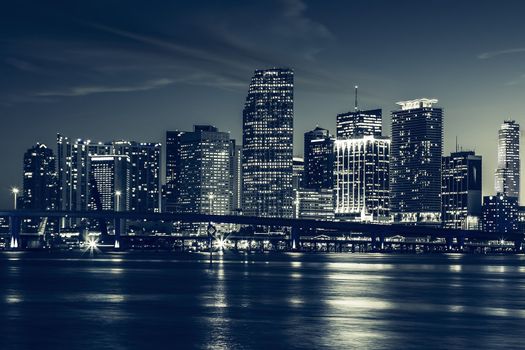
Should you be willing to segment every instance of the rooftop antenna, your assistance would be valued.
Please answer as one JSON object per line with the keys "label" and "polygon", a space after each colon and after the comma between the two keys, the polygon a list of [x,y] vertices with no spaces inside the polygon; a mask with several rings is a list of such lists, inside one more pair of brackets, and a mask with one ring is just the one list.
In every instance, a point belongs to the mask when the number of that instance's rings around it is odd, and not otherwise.
{"label": "rooftop antenna", "polygon": [[355,85],[355,106],[354,108],[357,113],[358,110],[358,85]]}

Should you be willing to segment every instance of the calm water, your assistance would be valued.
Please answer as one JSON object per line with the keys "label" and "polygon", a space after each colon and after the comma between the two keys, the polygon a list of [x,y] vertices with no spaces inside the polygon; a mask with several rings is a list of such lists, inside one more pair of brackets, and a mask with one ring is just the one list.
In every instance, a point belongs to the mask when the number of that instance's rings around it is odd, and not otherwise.
{"label": "calm water", "polygon": [[525,348],[525,256],[520,256],[404,255],[312,254],[246,255],[226,254],[210,268],[205,254],[185,255],[161,253],[116,253],[95,255],[70,253],[4,252],[0,254],[0,349],[281,349],[305,348],[362,349],[469,349]]}

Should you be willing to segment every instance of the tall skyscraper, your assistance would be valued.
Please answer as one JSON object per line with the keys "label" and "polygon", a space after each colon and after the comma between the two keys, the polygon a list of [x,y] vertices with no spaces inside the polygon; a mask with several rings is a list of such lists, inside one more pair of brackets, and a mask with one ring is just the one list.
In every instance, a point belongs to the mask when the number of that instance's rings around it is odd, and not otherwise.
{"label": "tall skyscraper", "polygon": [[180,142],[182,135],[186,132],[182,131],[167,131],[166,136],[166,160],[165,167],[166,181],[164,194],[166,207],[162,209],[169,212],[177,212],[177,200],[179,196],[179,191],[180,186],[179,182],[180,178]]}
{"label": "tall skyscraper", "polygon": [[457,229],[478,229],[481,216],[482,192],[482,157],[477,155],[472,151],[463,151],[459,152],[454,152],[442,159],[442,213],[443,227]]}
{"label": "tall skyscraper", "polygon": [[130,161],[129,174],[130,172],[129,186],[130,190],[129,197],[129,210],[139,212],[160,212],[160,180],[161,158],[161,144],[157,143],[142,143],[131,141],[116,141],[112,143],[114,150],[114,154],[128,156]]}
{"label": "tall skyscraper", "polygon": [[130,169],[132,168],[129,155],[90,155],[90,182],[92,187],[91,194],[91,204],[90,206],[92,210],[105,210],[130,211]]}
{"label": "tall skyscraper", "polygon": [[[486,232],[505,233],[516,232],[518,228],[518,213],[519,209],[517,197],[507,197],[500,193],[495,196],[487,196],[483,197],[482,218],[482,230]],[[493,237],[496,239],[500,239],[503,237]]]}
{"label": "tall skyscraper", "polygon": [[315,129],[304,134],[304,176],[303,187],[309,189],[332,189],[334,184],[334,175],[333,177],[335,159],[334,154],[334,143],[335,139],[330,134],[328,130],[317,127]]}
{"label": "tall skyscraper", "polygon": [[227,132],[219,132],[217,128],[207,125],[196,125],[193,132],[185,132],[180,139],[180,163],[179,184],[177,206],[182,213],[198,213],[220,215],[230,215],[230,138]]}
{"label": "tall skyscraper", "polygon": [[[41,211],[54,210],[58,210],[58,188],[56,168],[56,160],[53,151],[44,144],[38,144],[31,148],[24,154],[23,179],[22,207],[25,209]],[[24,230],[27,232],[36,232],[41,221],[36,219],[24,219]],[[56,225],[56,221],[52,220],[52,226]]]}
{"label": "tall skyscraper", "polygon": [[293,199],[292,182],[293,138],[293,118],[294,106],[293,93],[294,75],[291,69],[276,69],[256,70],[252,78],[243,113],[243,214],[250,216],[273,217],[293,217],[292,203]]}
{"label": "tall skyscraper", "polygon": [[391,210],[394,215],[395,222],[438,225],[441,219],[441,161],[443,146],[443,112],[441,108],[433,106],[438,100],[422,98],[414,100],[398,102],[402,109],[392,112],[392,141],[390,169]]}
{"label": "tall skyscraper", "polygon": [[390,139],[381,135],[382,131],[382,109],[360,111],[357,106],[357,87],[356,90],[356,102],[354,111],[337,115],[337,139],[335,143],[335,167],[334,171],[335,181],[335,212],[337,216],[349,220],[375,222],[382,222],[389,221],[389,177]]}
{"label": "tall skyscraper", "polygon": [[519,202],[520,190],[520,126],[513,120],[504,121],[499,130],[498,141],[498,160],[497,169],[495,175],[495,187],[496,193],[500,193],[509,197],[517,197]]}

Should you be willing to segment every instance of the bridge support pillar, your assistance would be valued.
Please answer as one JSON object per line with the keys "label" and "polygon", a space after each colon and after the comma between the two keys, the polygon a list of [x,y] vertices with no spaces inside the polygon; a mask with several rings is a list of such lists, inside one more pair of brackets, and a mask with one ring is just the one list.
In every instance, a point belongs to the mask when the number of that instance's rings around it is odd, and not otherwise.
{"label": "bridge support pillar", "polygon": [[115,238],[114,247],[115,249],[119,249],[120,247],[120,243],[122,228],[122,219],[120,218],[115,218],[114,221],[114,234]]}
{"label": "bridge support pillar", "polygon": [[21,218],[16,216],[10,216],[9,219],[9,225],[11,237],[10,242],[10,248],[13,249],[17,249],[19,248],[21,244],[20,239]]}

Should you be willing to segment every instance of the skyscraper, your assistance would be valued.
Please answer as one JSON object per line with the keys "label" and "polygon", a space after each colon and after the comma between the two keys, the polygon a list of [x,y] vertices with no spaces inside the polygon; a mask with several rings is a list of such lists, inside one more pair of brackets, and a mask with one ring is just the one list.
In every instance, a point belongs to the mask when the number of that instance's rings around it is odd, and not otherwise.
{"label": "skyscraper", "polygon": [[495,187],[496,193],[500,193],[506,196],[519,198],[520,194],[520,158],[519,154],[520,150],[520,126],[513,120],[504,121],[499,130],[498,141],[498,160],[497,169],[495,175]]}
{"label": "skyscraper", "polygon": [[169,212],[177,212],[177,200],[179,196],[179,191],[180,186],[179,182],[180,178],[180,142],[182,135],[186,132],[182,131],[167,131],[166,136],[166,155],[165,172],[166,176],[165,193],[164,192],[165,197],[166,207],[162,209]]}
{"label": "skyscraper", "polygon": [[159,196],[160,190],[161,144],[157,143],[153,143],[128,141],[116,141],[112,143],[114,154],[128,156],[130,161],[129,168],[130,177],[129,182],[130,193],[129,194],[129,210],[137,212],[160,212],[160,200]]}
{"label": "skyscraper", "polygon": [[294,106],[293,93],[294,75],[291,69],[276,69],[256,70],[252,78],[243,113],[243,211],[245,215],[251,216],[274,217],[293,217],[292,202],[293,198],[292,183],[293,138],[293,118]]}
{"label": "skyscraper", "polygon": [[233,138],[230,142],[229,154],[230,158],[230,210],[231,214],[239,213],[242,209],[242,146],[237,144]]}
{"label": "skyscraper", "polygon": [[334,179],[333,175],[334,167],[334,143],[335,139],[331,136],[328,130],[317,127],[315,129],[304,134],[304,176],[303,187],[309,189],[332,189],[334,184]]}
{"label": "skyscraper", "polygon": [[395,222],[428,224],[436,225],[440,223],[441,205],[441,161],[443,146],[443,112],[441,108],[433,106],[438,100],[422,98],[414,100],[398,102],[402,109],[392,112],[392,141],[390,169],[391,210],[394,215]]}
{"label": "skyscraper", "polygon": [[[518,228],[518,212],[519,208],[518,204],[517,197],[508,197],[500,193],[495,196],[487,196],[483,197],[482,218],[482,230],[486,232],[503,233],[507,233],[516,232]],[[501,239],[502,237],[495,236],[494,239]]]}
{"label": "skyscraper", "polygon": [[344,113],[337,116],[337,139],[335,143],[335,212],[337,216],[348,220],[382,222],[389,221],[389,177],[390,139],[381,135],[382,129],[382,109],[360,111],[357,106],[357,90],[356,92],[356,104],[353,112]]}
{"label": "skyscraper", "polygon": [[130,172],[131,166],[130,157],[126,155],[90,155],[90,182],[92,187],[91,194],[91,204],[90,206],[92,210],[106,210],[129,211],[130,207]]}
{"label": "skyscraper", "polygon": [[454,152],[442,159],[442,213],[443,227],[457,229],[478,229],[481,217],[482,187],[482,157],[477,155],[472,151],[463,151],[459,152]]}
{"label": "skyscraper", "polygon": [[182,213],[198,213],[220,215],[230,215],[230,202],[231,198],[230,187],[230,138],[228,133],[219,131],[215,127],[207,125],[196,125],[193,132],[185,132],[180,139],[180,167],[177,206]]}
{"label": "skyscraper", "polygon": [[[38,144],[31,148],[24,154],[23,175],[23,184],[22,205],[24,209],[43,211],[50,210],[56,210],[58,203],[58,188],[55,156],[52,150],[43,144]],[[24,219],[24,230],[30,232],[35,232],[41,221],[36,219]],[[52,219],[53,226],[56,225],[56,221]],[[48,219],[45,219],[46,224]]]}

